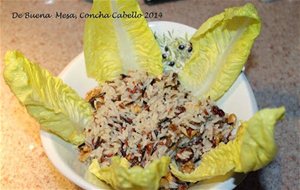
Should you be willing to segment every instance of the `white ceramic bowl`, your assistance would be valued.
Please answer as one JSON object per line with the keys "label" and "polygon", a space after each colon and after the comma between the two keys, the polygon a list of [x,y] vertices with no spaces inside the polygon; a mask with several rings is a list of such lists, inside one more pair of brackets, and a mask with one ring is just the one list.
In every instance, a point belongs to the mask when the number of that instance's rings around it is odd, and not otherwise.
{"label": "white ceramic bowl", "polygon": [[[62,140],[56,136],[41,130],[41,137],[42,143],[47,155],[56,168],[66,177],[79,186],[85,189],[109,189],[109,186],[98,180],[90,174],[87,174],[87,166],[78,160],[78,153],[76,147]],[[257,110],[257,104],[251,88],[244,74],[242,72],[229,91],[216,103],[227,112],[236,113],[239,119],[246,120],[250,118]],[[59,77],[67,84],[76,90],[80,96],[84,97],[86,92],[98,85],[96,81],[87,77],[86,72],[83,52],[73,59],[70,63],[60,74]],[[220,189],[224,190],[228,189],[232,189],[241,181],[244,176],[240,174],[238,175],[229,175],[203,182],[191,189]],[[196,30],[197,29],[181,24],[172,22],[158,21],[158,22],[149,22],[150,27],[158,34],[162,34],[168,31],[173,31],[175,36],[184,36],[186,32],[191,37]]]}

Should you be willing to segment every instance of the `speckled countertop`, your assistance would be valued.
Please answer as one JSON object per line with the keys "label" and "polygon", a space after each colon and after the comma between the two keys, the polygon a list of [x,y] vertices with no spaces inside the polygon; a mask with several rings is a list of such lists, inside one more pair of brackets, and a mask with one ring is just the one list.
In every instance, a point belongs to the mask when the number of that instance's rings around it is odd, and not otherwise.
{"label": "speckled countertop", "polygon": [[[282,1],[278,0],[272,3],[263,3],[259,1],[253,1],[261,16],[263,24],[261,35],[256,41],[246,67],[246,74],[253,88],[259,108],[279,106],[284,105],[287,111],[285,119],[276,128],[276,139],[279,149],[278,155],[272,163],[263,169],[249,174],[238,189],[300,189],[300,141],[300,63],[300,0],[293,0]],[[55,13],[57,11],[68,13],[88,12],[92,4],[81,0],[73,1],[55,1],[51,5],[51,0],[39,1],[5,1],[0,1],[1,9],[0,15],[1,77],[3,68],[3,58],[6,51],[10,49],[17,49],[23,52],[27,57],[36,62],[56,75],[78,54],[82,51],[82,40],[84,19],[71,20],[55,19],[11,19],[11,12]],[[80,189],[57,171],[48,159],[41,145],[38,123],[27,114],[25,109],[18,102],[0,76],[1,91],[0,144],[0,189]],[[230,0],[223,1],[209,0],[182,0],[151,6],[145,5],[141,0],[141,6],[144,11],[163,12],[163,20],[173,21],[186,24],[197,28],[210,16],[217,14],[227,7],[242,5],[246,1]]]}

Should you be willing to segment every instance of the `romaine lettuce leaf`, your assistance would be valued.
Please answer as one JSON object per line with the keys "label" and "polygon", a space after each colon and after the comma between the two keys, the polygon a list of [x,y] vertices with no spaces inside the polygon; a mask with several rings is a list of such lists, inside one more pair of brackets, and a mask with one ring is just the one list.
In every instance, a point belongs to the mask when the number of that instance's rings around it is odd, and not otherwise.
{"label": "romaine lettuce leaf", "polygon": [[276,146],[274,138],[275,122],[282,118],[285,111],[284,107],[273,109],[264,109],[258,112],[248,121],[242,123],[238,130],[236,138],[225,145],[222,143],[204,155],[199,166],[190,174],[180,172],[174,164],[171,164],[171,172],[182,181],[195,182],[210,178],[217,176],[221,176],[233,171],[246,173],[248,172],[257,170],[267,165],[276,156]]}
{"label": "romaine lettuce leaf", "polygon": [[111,185],[114,189],[131,190],[154,190],[158,189],[159,185],[160,179],[167,174],[170,161],[170,157],[163,157],[158,160],[154,161],[144,168],[139,166],[135,166],[131,168],[129,166],[129,162],[124,158],[117,157],[113,157],[112,162],[110,166],[101,168],[98,163],[97,159],[94,159],[89,167],[89,171],[100,179]]}
{"label": "romaine lettuce leaf", "polygon": [[159,46],[155,40],[154,36],[143,16],[131,18],[112,18],[118,15],[115,12],[129,14],[135,13],[131,16],[142,14],[138,4],[135,0],[127,0],[129,1],[119,0],[112,1],[106,0],[94,0],[93,5],[91,10],[91,14],[97,14],[100,12],[104,15],[109,15],[109,18],[88,18],[86,21],[84,35],[84,51],[87,73],[88,76],[94,78],[101,83],[108,80],[112,80],[120,74],[130,70],[144,70],[154,75],[158,75],[162,74],[163,68],[161,59],[161,54]]}
{"label": "romaine lettuce leaf", "polygon": [[5,58],[4,78],[9,87],[19,100],[26,108],[29,114],[35,118],[41,125],[42,129],[46,130],[59,136],[65,140],[73,144],[80,144],[85,140],[82,132],[83,127],[89,125],[92,120],[92,109],[90,105],[80,97],[79,97],[75,91],[65,84],[64,84],[62,80],[51,75],[48,71],[41,68],[24,57],[24,55],[16,51],[11,51],[6,53]]}
{"label": "romaine lettuce leaf", "polygon": [[180,80],[187,89],[192,91],[195,96],[210,97],[211,99],[216,100],[222,96],[232,85],[240,73],[247,59],[254,41],[260,32],[261,24],[260,19],[254,6],[249,3],[242,7],[235,7],[226,9],[223,13],[219,14],[208,19],[198,30],[192,37],[191,41],[193,45],[193,53],[190,59],[185,64],[184,68],[179,74]]}

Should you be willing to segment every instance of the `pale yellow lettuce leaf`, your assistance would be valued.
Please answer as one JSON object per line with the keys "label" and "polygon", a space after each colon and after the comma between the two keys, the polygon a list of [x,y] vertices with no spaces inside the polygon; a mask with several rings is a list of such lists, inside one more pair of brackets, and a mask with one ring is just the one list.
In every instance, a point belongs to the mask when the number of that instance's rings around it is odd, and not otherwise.
{"label": "pale yellow lettuce leaf", "polygon": [[261,24],[260,19],[254,6],[249,3],[242,7],[236,7],[225,9],[225,11],[208,19],[205,23],[201,25],[197,32],[192,36],[191,41],[193,45],[193,53],[190,59],[185,64],[184,68],[179,74],[180,80],[185,87],[198,97],[206,97],[210,96],[212,100],[217,100],[219,98],[228,90],[239,75],[247,59],[254,41],[260,32]]}
{"label": "pale yellow lettuce leaf", "polygon": [[95,158],[89,167],[89,171],[100,179],[111,185],[115,189],[120,190],[118,189],[127,190],[154,190],[158,189],[159,185],[160,179],[167,174],[170,161],[170,157],[163,157],[150,163],[149,165],[144,168],[139,166],[135,166],[131,168],[129,166],[129,162],[124,158],[117,157],[113,157],[112,162],[110,166],[101,168],[97,160]]}
{"label": "pale yellow lettuce leaf", "polygon": [[104,15],[109,15],[109,18],[88,18],[86,21],[84,35],[84,51],[86,67],[88,76],[94,78],[101,83],[108,80],[112,80],[122,73],[125,73],[129,70],[144,70],[154,75],[158,75],[162,74],[163,69],[162,65],[160,48],[156,41],[152,32],[143,16],[136,18],[112,18],[119,13],[132,14],[137,15],[142,14],[138,4],[135,0],[130,0],[126,1],[122,0],[116,0],[112,1],[108,0],[94,0],[94,2],[91,10],[91,14],[97,14],[100,12]]}
{"label": "pale yellow lettuce leaf", "polygon": [[92,120],[92,109],[89,103],[85,101],[71,88],[65,84],[64,84],[62,80],[51,75],[48,71],[41,68],[38,65],[31,62],[22,54],[16,51],[11,51],[6,53],[5,58],[4,78],[9,87],[19,100],[26,108],[29,114],[35,118],[41,125],[42,129],[43,129],[59,136],[65,140],[73,144],[79,144],[85,141],[82,131],[85,126],[89,125]]}
{"label": "pale yellow lettuce leaf", "polygon": [[246,173],[248,172],[257,170],[265,166],[272,161],[276,154],[276,146],[274,136],[275,124],[284,114],[285,110],[282,106],[281,108],[271,109],[264,109],[258,112],[248,121],[242,123],[238,130],[235,140],[231,141],[225,145],[222,143],[204,155],[199,166],[191,173],[181,173],[174,164],[171,164],[171,172],[182,181],[195,182],[214,177],[221,176],[233,171]]}

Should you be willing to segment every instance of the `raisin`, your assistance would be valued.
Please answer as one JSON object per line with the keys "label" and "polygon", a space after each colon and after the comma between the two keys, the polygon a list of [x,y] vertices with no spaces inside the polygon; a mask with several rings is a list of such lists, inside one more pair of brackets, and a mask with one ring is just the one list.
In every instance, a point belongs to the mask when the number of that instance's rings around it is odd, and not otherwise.
{"label": "raisin", "polygon": [[225,115],[224,111],[217,106],[213,106],[211,111],[216,115],[219,115],[221,117],[225,116]]}
{"label": "raisin", "polygon": [[151,79],[153,80],[149,83],[152,85],[158,81],[154,78],[155,79]]}
{"label": "raisin", "polygon": [[124,74],[120,74],[122,80],[128,77],[130,76]]}
{"label": "raisin", "polygon": [[126,122],[130,124],[132,124],[132,119],[126,117],[120,116],[121,119]]}
{"label": "raisin", "polygon": [[175,114],[178,115],[186,111],[186,108],[183,106],[177,106],[176,108],[177,112],[176,110]]}
{"label": "raisin", "polygon": [[81,149],[85,146],[85,143],[83,143],[79,145],[78,148]]}
{"label": "raisin", "polygon": [[89,101],[89,102],[94,109],[95,109],[95,104],[94,104],[96,100],[96,97],[92,97]]}

